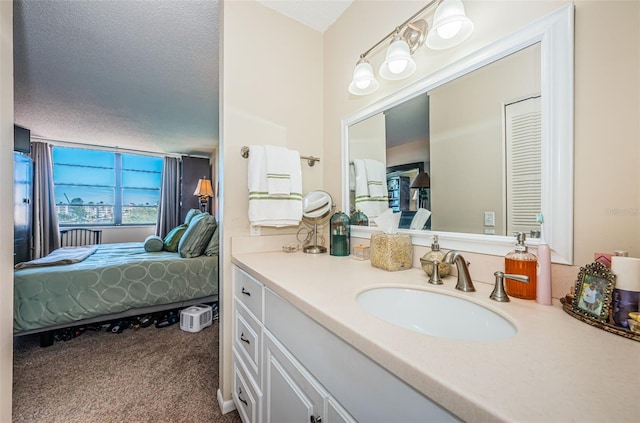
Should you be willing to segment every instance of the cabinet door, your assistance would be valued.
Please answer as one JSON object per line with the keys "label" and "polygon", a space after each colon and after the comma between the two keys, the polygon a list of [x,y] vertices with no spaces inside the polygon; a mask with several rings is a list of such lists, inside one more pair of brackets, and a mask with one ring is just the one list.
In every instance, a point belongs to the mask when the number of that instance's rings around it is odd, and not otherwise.
{"label": "cabinet door", "polygon": [[357,423],[350,415],[333,397],[329,397],[328,401],[327,420],[328,423]]}
{"label": "cabinet door", "polygon": [[265,330],[264,335],[264,404],[263,408],[264,414],[263,423],[298,422],[318,422],[325,421],[328,394],[286,350]]}

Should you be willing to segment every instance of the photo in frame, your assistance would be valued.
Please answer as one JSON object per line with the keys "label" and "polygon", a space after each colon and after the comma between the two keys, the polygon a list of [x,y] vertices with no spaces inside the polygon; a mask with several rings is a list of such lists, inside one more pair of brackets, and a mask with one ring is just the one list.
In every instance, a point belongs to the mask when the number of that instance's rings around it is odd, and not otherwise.
{"label": "photo in frame", "polygon": [[612,294],[615,283],[615,275],[605,266],[599,262],[594,262],[581,268],[578,274],[572,306],[573,311],[590,318],[603,322],[607,322],[609,318],[609,314],[612,298]]}

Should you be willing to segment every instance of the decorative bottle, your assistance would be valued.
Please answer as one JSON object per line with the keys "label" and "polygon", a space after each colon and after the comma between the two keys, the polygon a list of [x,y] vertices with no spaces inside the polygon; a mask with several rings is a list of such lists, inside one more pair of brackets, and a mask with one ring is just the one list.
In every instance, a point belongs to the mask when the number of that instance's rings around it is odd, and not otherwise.
{"label": "decorative bottle", "polygon": [[516,232],[517,243],[514,250],[508,253],[505,257],[505,273],[512,274],[525,275],[529,277],[529,282],[525,283],[505,278],[505,288],[508,295],[518,298],[535,300],[537,289],[537,257],[533,254],[529,252],[525,244],[526,236],[525,232]]}
{"label": "decorative bottle", "polygon": [[438,267],[438,273],[441,279],[442,278],[450,274],[451,265],[447,263],[443,263],[444,253],[440,249],[438,241],[438,235],[433,235],[432,239],[431,250],[424,255],[421,259],[421,264],[423,269],[429,277],[433,272],[433,261],[436,260],[439,262]]}
{"label": "decorative bottle", "polygon": [[350,223],[349,218],[344,212],[339,211],[331,217],[330,222],[331,233],[330,240],[330,255],[337,256],[348,256],[350,249],[349,242],[350,244]]}

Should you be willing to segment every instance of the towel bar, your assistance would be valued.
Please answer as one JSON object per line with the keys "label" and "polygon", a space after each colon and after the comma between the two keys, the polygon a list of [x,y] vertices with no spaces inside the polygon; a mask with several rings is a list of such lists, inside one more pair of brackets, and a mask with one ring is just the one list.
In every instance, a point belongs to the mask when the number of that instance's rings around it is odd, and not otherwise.
{"label": "towel bar", "polygon": [[[303,160],[307,160],[308,166],[313,167],[315,163],[320,161],[320,158],[312,156],[302,156],[301,154],[300,159]],[[241,155],[244,159],[249,157],[249,147],[245,146],[244,145],[241,149]]]}

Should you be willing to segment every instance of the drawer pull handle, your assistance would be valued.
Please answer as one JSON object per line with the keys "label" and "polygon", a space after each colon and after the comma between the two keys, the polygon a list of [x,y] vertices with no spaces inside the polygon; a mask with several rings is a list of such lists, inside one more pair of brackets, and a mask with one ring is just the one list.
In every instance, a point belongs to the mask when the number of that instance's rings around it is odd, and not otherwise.
{"label": "drawer pull handle", "polygon": [[241,401],[246,407],[248,404],[248,402],[242,398],[242,389],[240,388],[238,388],[238,397],[239,401]]}
{"label": "drawer pull handle", "polygon": [[322,422],[322,418],[320,416],[316,416],[318,417],[312,415],[311,417],[310,415],[310,423],[320,423]]}
{"label": "drawer pull handle", "polygon": [[240,338],[241,341],[246,343],[250,345],[250,341],[246,338],[244,337],[244,333],[242,332],[241,331]]}
{"label": "drawer pull handle", "polygon": [[249,296],[251,296],[251,293],[248,291],[244,289],[246,288],[242,287],[241,292],[243,294]]}

